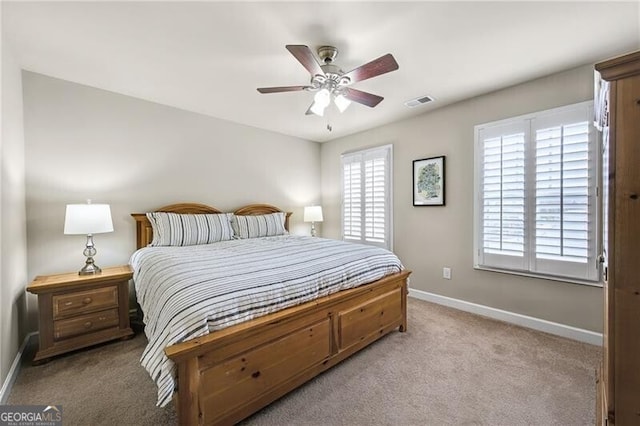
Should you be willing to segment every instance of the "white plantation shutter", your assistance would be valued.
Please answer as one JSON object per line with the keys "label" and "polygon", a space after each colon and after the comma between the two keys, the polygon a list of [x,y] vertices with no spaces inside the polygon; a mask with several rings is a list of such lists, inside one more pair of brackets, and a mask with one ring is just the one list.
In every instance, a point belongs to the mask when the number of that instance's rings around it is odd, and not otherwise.
{"label": "white plantation shutter", "polygon": [[533,268],[536,272],[587,279],[596,279],[595,256],[596,246],[596,182],[595,143],[590,142],[591,116],[588,107],[533,119],[531,123],[535,142],[535,240],[533,244],[534,259]]}
{"label": "white plantation shutter", "polygon": [[362,236],[362,186],[362,165],[360,161],[351,161],[343,164],[343,239],[361,240]]}
{"label": "white plantation shutter", "polygon": [[590,121],[591,102],[569,106],[476,127],[476,194],[475,207],[476,225],[475,248],[476,267],[506,270],[583,280],[597,280],[595,257],[597,246],[596,223],[596,178],[595,143]]}
{"label": "white plantation shutter", "polygon": [[529,261],[525,256],[525,157],[525,140],[527,133],[522,123],[517,123],[481,130],[479,135],[480,139],[480,160],[482,167],[480,178],[480,196],[482,200],[481,212],[482,218],[481,225],[482,263],[505,268],[525,270]]}
{"label": "white plantation shutter", "polygon": [[385,243],[386,238],[387,220],[386,206],[387,190],[387,161],[385,157],[375,157],[365,161],[365,171],[364,175],[365,185],[365,195],[364,199],[365,207],[365,237],[368,241],[380,243]]}
{"label": "white plantation shutter", "polygon": [[343,226],[343,239],[363,243],[375,245],[391,249],[391,151],[391,145],[345,154],[342,156],[343,174],[343,198],[342,202]]}

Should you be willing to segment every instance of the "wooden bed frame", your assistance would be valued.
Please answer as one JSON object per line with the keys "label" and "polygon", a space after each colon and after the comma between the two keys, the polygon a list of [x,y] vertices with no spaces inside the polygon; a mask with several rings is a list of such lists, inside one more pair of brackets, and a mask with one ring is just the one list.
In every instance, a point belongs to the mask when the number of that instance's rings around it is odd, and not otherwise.
{"label": "wooden bed frame", "polygon": [[[407,281],[410,271],[402,271],[374,282],[289,308],[200,337],[170,346],[165,349],[166,355],[177,364],[178,372],[178,392],[174,396],[180,425],[221,425],[234,424],[247,417],[398,327],[401,332],[407,331],[407,313],[406,309]],[[183,203],[166,206],[154,211],[197,214],[222,212],[204,204]],[[147,246],[152,239],[152,228],[144,213],[131,215],[136,219],[138,249]],[[281,212],[278,208],[265,204],[252,204],[236,210],[235,215],[251,215]],[[291,213],[287,213],[285,226],[288,230],[288,220]]]}

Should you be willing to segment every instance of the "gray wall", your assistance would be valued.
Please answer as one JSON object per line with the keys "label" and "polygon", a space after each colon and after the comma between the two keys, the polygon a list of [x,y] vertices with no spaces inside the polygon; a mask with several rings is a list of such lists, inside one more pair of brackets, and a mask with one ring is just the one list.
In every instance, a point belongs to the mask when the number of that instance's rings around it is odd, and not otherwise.
{"label": "gray wall", "polygon": [[[111,206],[115,232],[94,236],[97,251],[96,262],[100,267],[126,264],[135,249],[135,228],[130,213],[146,211],[176,202],[200,202],[228,211],[250,203],[269,203],[293,212],[291,232],[308,234],[309,228],[302,220],[304,206],[320,200],[319,144],[210,117],[29,72],[23,72],[25,120],[27,223],[29,276],[77,270],[84,264],[85,236],[63,235],[65,204],[82,203],[88,198]],[[31,327],[36,328],[34,320],[35,305],[30,297]]]}
{"label": "gray wall", "polygon": [[25,222],[25,171],[23,121],[22,86],[20,69],[15,60],[10,47],[2,36],[1,50],[2,54],[2,100],[1,107],[0,178],[0,386],[4,383],[12,363],[26,334],[25,313],[26,306],[24,289],[27,283],[26,231]]}
{"label": "gray wall", "polygon": [[[477,270],[473,269],[473,209],[474,125],[591,99],[593,95],[593,67],[584,66],[455,104],[409,119],[322,144],[321,149],[321,174],[324,216],[323,236],[340,238],[340,154],[357,148],[393,143],[394,173],[394,249],[408,269],[414,270],[409,284],[412,288],[598,332],[602,331],[602,288]],[[446,154],[446,207],[412,207],[412,160]],[[441,270],[445,266],[452,267],[452,280],[443,280]]]}
{"label": "gray wall", "polygon": [[[16,131],[14,150],[3,141],[2,246],[7,247],[5,235],[13,235],[10,256],[3,252],[0,314],[3,318],[1,362],[3,377],[22,336],[16,324],[26,324],[18,319],[24,286],[36,275],[77,270],[82,266],[84,237],[62,235],[65,204],[83,202],[87,198],[111,204],[115,233],[96,235],[97,263],[102,266],[126,263],[134,249],[134,224],[130,212],[141,212],[174,202],[198,201],[229,210],[247,203],[268,202],[293,211],[292,232],[308,234],[308,226],[302,222],[303,206],[320,201],[320,187],[325,218],[322,235],[340,239],[340,153],[356,148],[390,143],[394,144],[394,248],[407,267],[414,271],[410,287],[417,289],[596,331],[601,331],[601,289],[565,283],[474,270],[472,252],[473,230],[473,125],[592,98],[592,67],[585,66],[439,109],[426,114],[321,145],[33,73],[23,71],[26,162],[25,175],[20,174],[21,117],[12,117]],[[447,155],[447,206],[414,208],[411,204],[411,160],[438,155]],[[24,260],[25,246],[21,236],[21,176],[26,176],[26,203],[28,272]],[[36,329],[34,297],[29,297],[30,329]],[[6,172],[16,171],[17,180],[7,190]],[[443,265],[453,268],[451,281],[441,279]],[[20,95],[8,99],[3,93],[3,105],[13,99],[14,111],[19,111]],[[3,140],[10,128],[3,123]],[[15,65],[12,78],[20,80]],[[17,95],[15,80],[9,84]]]}

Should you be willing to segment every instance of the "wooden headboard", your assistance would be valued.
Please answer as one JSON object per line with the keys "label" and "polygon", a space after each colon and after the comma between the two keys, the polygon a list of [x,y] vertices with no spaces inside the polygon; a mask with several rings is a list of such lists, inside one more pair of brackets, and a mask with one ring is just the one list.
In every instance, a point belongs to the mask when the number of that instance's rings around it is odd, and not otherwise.
{"label": "wooden headboard", "polygon": [[[182,214],[218,214],[224,212],[213,207],[197,203],[179,203],[165,206],[155,210],[155,212],[168,212]],[[132,213],[131,216],[136,220],[136,249],[148,246],[151,242],[153,238],[152,226],[146,216],[146,213]],[[250,204],[234,211],[234,215],[256,215],[282,212],[284,211],[272,205],[264,204]],[[289,231],[289,218],[292,212],[286,212],[284,228]]]}

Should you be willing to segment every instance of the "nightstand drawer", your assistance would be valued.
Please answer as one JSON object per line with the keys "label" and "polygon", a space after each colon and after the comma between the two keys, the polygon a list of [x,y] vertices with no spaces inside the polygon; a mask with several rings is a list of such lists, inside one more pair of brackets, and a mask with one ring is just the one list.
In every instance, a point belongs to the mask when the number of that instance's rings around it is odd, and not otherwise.
{"label": "nightstand drawer", "polygon": [[63,320],[54,321],[54,339],[59,340],[108,328],[119,326],[119,317],[118,308],[94,313]]}
{"label": "nightstand drawer", "polygon": [[54,319],[65,317],[71,315],[84,313],[107,308],[118,307],[118,291],[116,285],[84,291],[76,292],[53,296],[53,315]]}

